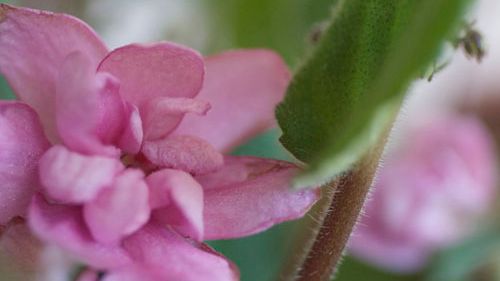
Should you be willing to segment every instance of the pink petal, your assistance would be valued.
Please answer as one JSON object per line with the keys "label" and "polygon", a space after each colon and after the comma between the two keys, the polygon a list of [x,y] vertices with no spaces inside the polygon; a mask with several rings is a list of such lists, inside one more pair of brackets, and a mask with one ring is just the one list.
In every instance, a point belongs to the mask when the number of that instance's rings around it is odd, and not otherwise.
{"label": "pink petal", "polygon": [[101,281],[157,281],[170,280],[168,279],[164,279],[161,272],[156,272],[160,270],[154,270],[151,268],[145,268],[140,266],[132,265],[125,268],[107,273]]}
{"label": "pink petal", "polygon": [[124,168],[120,161],[116,159],[100,156],[86,156],[73,152],[62,146],[56,145],[47,151],[40,160],[39,170],[41,183],[50,197],[60,202],[69,203],[80,203],[87,202],[95,198],[102,189],[112,184],[115,177]]}
{"label": "pink petal", "polygon": [[[160,278],[155,280],[159,281],[168,280],[199,281],[199,280],[210,281],[234,281],[239,280],[239,274],[236,268],[232,263],[213,251],[207,246],[186,239],[174,232],[168,229],[155,224],[150,223],[139,231],[123,241],[124,246],[137,263],[142,265],[143,269],[153,273]],[[113,281],[121,279],[110,279]]]}
{"label": "pink petal", "polygon": [[159,208],[153,212],[155,219],[166,225],[170,225],[180,233],[199,241],[203,240],[203,191],[201,186],[189,174],[179,170],[163,169],[148,176],[147,179],[151,194],[150,201],[153,208]]}
{"label": "pink petal", "polygon": [[470,116],[436,115],[427,122],[413,124],[413,128],[407,132],[385,160],[384,167],[380,170],[371,198],[364,207],[366,216],[361,217],[359,225],[352,236],[350,243],[350,252],[357,257],[389,271],[408,273],[419,271],[427,264],[434,253],[459,241],[476,230],[478,224],[490,210],[496,197],[497,177],[494,148],[487,130],[480,121]]}
{"label": "pink petal", "polygon": [[[192,98],[197,95],[203,83],[204,69],[203,60],[199,54],[191,49],[170,43],[165,42],[149,45],[140,45],[136,44],[124,46],[113,51],[104,59],[99,67],[99,71],[109,72],[121,81],[121,93],[125,100],[137,106],[142,114],[146,113],[145,103],[162,97],[183,98]],[[156,136],[166,134],[170,128],[166,127],[163,132],[154,132]],[[148,130],[145,130],[145,136],[149,135]]]}
{"label": "pink petal", "polygon": [[119,92],[119,88],[120,86],[118,80],[108,73],[95,73],[94,84],[96,85],[97,91],[93,92],[97,94],[98,105],[99,109],[95,112],[99,112],[100,119],[97,123],[97,134],[102,143],[115,145],[119,142],[124,130],[130,125],[127,119],[131,114],[130,108],[122,98]]}
{"label": "pink petal", "polygon": [[186,113],[195,113],[200,115],[204,115],[210,109],[210,105],[206,102],[200,101],[195,99],[183,98],[177,98],[162,97],[153,100],[147,103],[143,112],[143,119],[146,133],[145,140],[156,140],[164,137],[178,125]]}
{"label": "pink petal", "polygon": [[109,246],[97,243],[92,237],[85,225],[80,208],[61,205],[53,205],[46,202],[41,195],[34,197],[30,208],[29,217],[29,223],[31,228],[39,238],[47,242],[52,243],[68,251],[81,261],[90,266],[100,269],[105,269],[123,266],[131,262],[129,255],[120,247]]}
{"label": "pink petal", "polygon": [[224,166],[214,173],[196,177],[205,189],[205,207],[204,211],[205,239],[210,240],[235,238],[250,235],[264,230],[278,223],[302,217],[319,198],[319,189],[306,189],[299,191],[292,191],[290,185],[291,179],[298,170],[296,166],[287,162],[247,157],[226,157]]}
{"label": "pink petal", "polygon": [[119,95],[119,85],[116,79],[105,73],[95,74],[95,67],[90,59],[82,53],[71,53],[63,62],[56,87],[56,118],[58,133],[64,144],[73,150],[81,153],[114,156],[120,154],[116,147],[105,144],[106,140],[109,143],[117,137],[123,129],[124,125],[123,121],[126,117],[124,105]]}
{"label": "pink petal", "polygon": [[67,55],[75,51],[84,52],[91,60],[92,65],[97,66],[107,52],[106,48],[89,26],[77,19],[70,16],[21,8],[17,8],[4,4],[0,4],[0,71],[7,79],[19,98],[34,108],[39,115],[48,137],[52,140],[56,140],[55,119],[55,103],[56,83],[63,61]]}
{"label": "pink petal", "polygon": [[250,137],[275,125],[274,116],[274,108],[283,98],[290,76],[287,67],[280,57],[271,51],[263,50],[242,50],[226,52],[206,59],[207,70],[205,82],[202,90],[197,98],[208,101],[212,106],[211,110],[204,116],[187,115],[175,131],[176,134],[198,136],[208,141],[220,151],[229,151],[235,146],[241,143]]}
{"label": "pink petal", "polygon": [[34,191],[38,185],[38,179],[36,167],[43,152],[50,146],[44,135],[37,116],[35,112],[27,105],[17,102],[0,102],[0,182],[2,183],[0,189],[0,225],[5,224],[16,216],[24,216]]}
{"label": "pink petal", "polygon": [[143,173],[138,170],[128,169],[116,177],[114,184],[109,188],[104,189],[93,202],[87,203],[84,207],[84,217],[90,231],[97,241],[110,244],[118,242],[121,238],[134,232],[147,222],[149,218],[150,210],[148,202],[149,199],[148,188],[145,182]]}
{"label": "pink petal", "polygon": [[124,130],[119,138],[118,145],[123,151],[129,154],[135,154],[139,153],[142,145],[143,137],[143,131],[141,118],[138,109],[133,105],[129,104],[127,105],[128,117],[128,121],[125,126]]}
{"label": "pink petal", "polygon": [[223,156],[213,147],[210,144],[203,140],[193,136],[170,136],[161,140],[155,141],[149,141],[145,142],[142,151],[146,158],[154,164],[161,167],[178,169],[186,171],[190,173],[201,174],[213,171],[223,164]]}

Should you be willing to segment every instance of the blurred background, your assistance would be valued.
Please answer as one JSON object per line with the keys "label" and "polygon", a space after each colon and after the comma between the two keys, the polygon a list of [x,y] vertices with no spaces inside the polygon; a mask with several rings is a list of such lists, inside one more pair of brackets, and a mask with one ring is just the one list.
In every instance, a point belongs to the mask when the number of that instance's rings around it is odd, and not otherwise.
{"label": "blurred background", "polygon": [[[349,253],[338,272],[336,280],[344,281],[355,280],[414,280],[433,281],[500,280],[500,229],[498,195],[498,145],[500,141],[500,24],[500,0],[480,0],[470,13],[465,25],[481,33],[484,39],[486,54],[481,62],[467,57],[464,52],[451,47],[443,52],[441,64],[446,64],[445,68],[434,75],[432,81],[422,79],[413,85],[393,132],[373,190],[357,229],[351,240]],[[296,69],[319,36],[336,0],[146,0],[140,1],[118,0],[13,0],[0,2],[72,14],[89,23],[111,48],[134,42],[147,42],[169,40],[190,46],[207,55],[234,48],[271,48],[282,55],[292,70]],[[293,256],[297,236],[303,231],[300,221],[283,224],[258,235],[238,240],[209,242],[212,246],[234,261],[240,268],[243,281],[276,281],[282,269]],[[291,160],[278,143],[279,131],[276,129],[262,135],[236,150],[233,154],[252,155]],[[13,95],[4,79],[0,77],[0,98],[11,99]]]}

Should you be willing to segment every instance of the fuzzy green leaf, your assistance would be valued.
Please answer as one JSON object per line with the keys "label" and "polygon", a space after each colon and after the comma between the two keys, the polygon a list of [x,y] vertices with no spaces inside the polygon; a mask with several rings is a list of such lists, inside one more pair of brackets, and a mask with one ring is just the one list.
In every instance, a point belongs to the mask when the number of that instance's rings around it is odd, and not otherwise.
{"label": "fuzzy green leaf", "polygon": [[456,29],[469,0],[340,0],[335,7],[331,24],[326,30],[319,44],[293,78],[284,101],[276,110],[276,115],[283,133],[280,139],[284,146],[301,161],[309,164],[309,169],[296,178],[296,186],[303,186],[324,182],[346,170],[355,162],[373,145],[399,108],[405,92],[410,83],[437,57],[445,41]]}

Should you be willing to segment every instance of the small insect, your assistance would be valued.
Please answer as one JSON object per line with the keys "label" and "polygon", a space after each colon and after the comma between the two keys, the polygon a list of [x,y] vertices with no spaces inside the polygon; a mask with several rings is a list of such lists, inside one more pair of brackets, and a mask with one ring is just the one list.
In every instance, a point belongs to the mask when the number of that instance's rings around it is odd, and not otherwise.
{"label": "small insect", "polygon": [[463,36],[456,39],[453,45],[456,49],[461,47],[465,53],[468,58],[474,58],[477,62],[481,62],[482,58],[484,57],[485,53],[483,38],[480,32],[473,28],[474,22],[471,23],[465,24],[465,32]]}
{"label": "small insect", "polygon": [[[431,82],[434,77],[434,75],[440,72],[444,69],[449,65],[450,61],[447,61],[438,65],[434,62],[432,67],[431,72],[427,77],[427,81],[430,82]],[[424,76],[425,78],[425,73]]]}
{"label": "small insect", "polygon": [[[474,28],[475,21],[468,23],[464,23],[463,31],[461,36],[451,40],[451,45],[452,43],[454,49],[458,49],[461,48],[464,52],[467,58],[472,59],[476,59],[476,61],[480,63],[485,54],[485,51],[482,34]],[[421,74],[420,77],[422,79],[427,79],[427,81],[431,82],[435,75],[447,67],[450,62],[449,60],[442,63],[438,63],[434,62],[431,68]]]}

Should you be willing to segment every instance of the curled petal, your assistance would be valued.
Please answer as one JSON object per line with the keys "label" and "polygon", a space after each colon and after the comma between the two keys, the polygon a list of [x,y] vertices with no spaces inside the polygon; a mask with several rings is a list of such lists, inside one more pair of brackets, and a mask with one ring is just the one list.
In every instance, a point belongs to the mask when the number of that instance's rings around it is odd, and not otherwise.
{"label": "curled petal", "polygon": [[147,103],[143,112],[143,119],[146,133],[145,140],[155,140],[164,137],[178,125],[186,113],[193,113],[203,115],[210,109],[210,104],[206,102],[187,98],[177,98],[162,97],[153,100]]}
{"label": "curled petal", "polygon": [[196,177],[205,189],[204,196],[205,207],[204,212],[205,239],[210,240],[235,238],[245,236],[259,232],[281,222],[299,218],[304,215],[319,198],[319,189],[306,189],[299,191],[291,190],[290,182],[293,176],[298,172],[298,168],[292,164],[287,162],[247,157],[226,157],[224,166],[220,168],[214,173]]}
{"label": "curled petal", "polygon": [[274,110],[275,106],[282,100],[290,78],[289,72],[285,63],[276,53],[266,50],[241,50],[227,52],[207,58],[206,63],[207,68],[205,82],[201,91],[197,98],[209,102],[212,106],[211,110],[204,116],[186,115],[174,133],[181,135],[194,135],[205,139],[220,151],[227,152],[247,139],[275,125]]}
{"label": "curled petal", "polygon": [[[172,231],[156,224],[150,223],[128,238],[123,241],[124,248],[127,249],[138,265],[150,272],[154,272],[154,277],[162,277],[154,280],[172,280],[195,281],[201,280],[208,281],[234,281],[239,280],[239,274],[235,266],[229,261],[206,246],[186,239]],[[112,280],[122,280],[120,279],[109,279]],[[133,279],[123,279],[126,280],[135,280]]]}
{"label": "curled petal", "polygon": [[150,200],[152,207],[157,208],[153,213],[155,219],[167,225],[173,226],[179,233],[200,241],[203,239],[203,190],[199,183],[194,180],[191,175],[179,170],[164,169],[148,176],[147,180],[150,190],[151,195]]}
{"label": "curled petal", "polygon": [[120,161],[116,159],[99,156],[87,156],[72,152],[60,145],[56,145],[47,151],[40,160],[39,168],[40,180],[47,193],[51,198],[60,202],[69,203],[82,203],[87,202],[95,198],[102,189],[112,184],[115,177],[124,168]]}
{"label": "curled petal", "polygon": [[131,263],[130,257],[127,252],[120,247],[104,245],[96,242],[92,237],[85,225],[81,211],[81,208],[61,205],[54,205],[47,203],[41,194],[33,198],[29,212],[29,224],[31,228],[38,237],[46,242],[53,243],[69,252],[79,260],[97,269],[106,269],[124,266]]}
{"label": "curled petal", "polygon": [[32,196],[38,184],[38,180],[36,167],[41,156],[49,146],[49,144],[43,133],[40,123],[36,114],[29,106],[18,102],[0,102],[0,182],[2,183],[0,189],[0,225],[5,224],[16,216],[24,216]]}
{"label": "curled petal", "polygon": [[116,177],[113,185],[109,188],[103,189],[94,201],[84,205],[84,217],[91,233],[98,242],[111,244],[119,242],[121,238],[134,232],[147,222],[149,218],[150,210],[148,202],[148,187],[144,181],[142,172],[138,170],[128,169]]}
{"label": "curled petal", "polygon": [[[143,115],[146,111],[146,103],[161,97],[184,98],[192,98],[197,95],[203,83],[204,69],[204,65],[202,57],[196,52],[188,48],[170,43],[165,42],[149,45],[141,45],[135,44],[122,47],[112,51],[101,63],[97,70],[110,73],[121,81],[121,93],[125,100],[137,106]],[[166,127],[164,132],[154,131],[155,136],[165,135],[170,128]],[[150,135],[146,129],[145,135]]]}
{"label": "curled petal", "polygon": [[4,75],[18,97],[32,107],[39,115],[47,136],[52,140],[57,140],[55,120],[55,104],[56,82],[64,59],[71,53],[77,51],[84,53],[90,58],[94,69],[107,53],[105,46],[88,25],[77,19],[66,15],[15,7],[0,3],[0,73]]}
{"label": "curled petal", "polygon": [[136,154],[140,151],[143,139],[143,131],[141,118],[138,109],[134,105],[128,104],[128,121],[125,126],[124,130],[119,138],[118,145],[124,152],[131,154]]}
{"label": "curled petal", "polygon": [[118,79],[107,73],[99,73],[95,75],[95,83],[97,91],[93,92],[97,94],[98,108],[98,115],[100,118],[97,123],[96,128],[98,138],[103,144],[110,145],[110,144],[115,145],[119,142],[124,130],[130,125],[127,117],[130,117],[132,111],[127,104],[123,100],[119,92],[120,85]]}
{"label": "curled petal", "polygon": [[201,174],[213,171],[223,164],[223,156],[213,147],[210,144],[203,140],[193,136],[170,136],[161,140],[155,141],[149,141],[145,142],[142,151],[148,160],[161,167],[172,168],[186,171],[190,173]]}
{"label": "curled petal", "polygon": [[56,88],[56,117],[58,133],[65,145],[72,149],[81,153],[107,155],[111,156],[118,155],[119,151],[115,147],[107,145],[114,140],[124,127],[125,113],[124,105],[118,93],[119,85],[116,79],[105,73],[95,74],[95,67],[90,59],[82,53],[75,52],[70,54],[64,61],[62,65]]}

